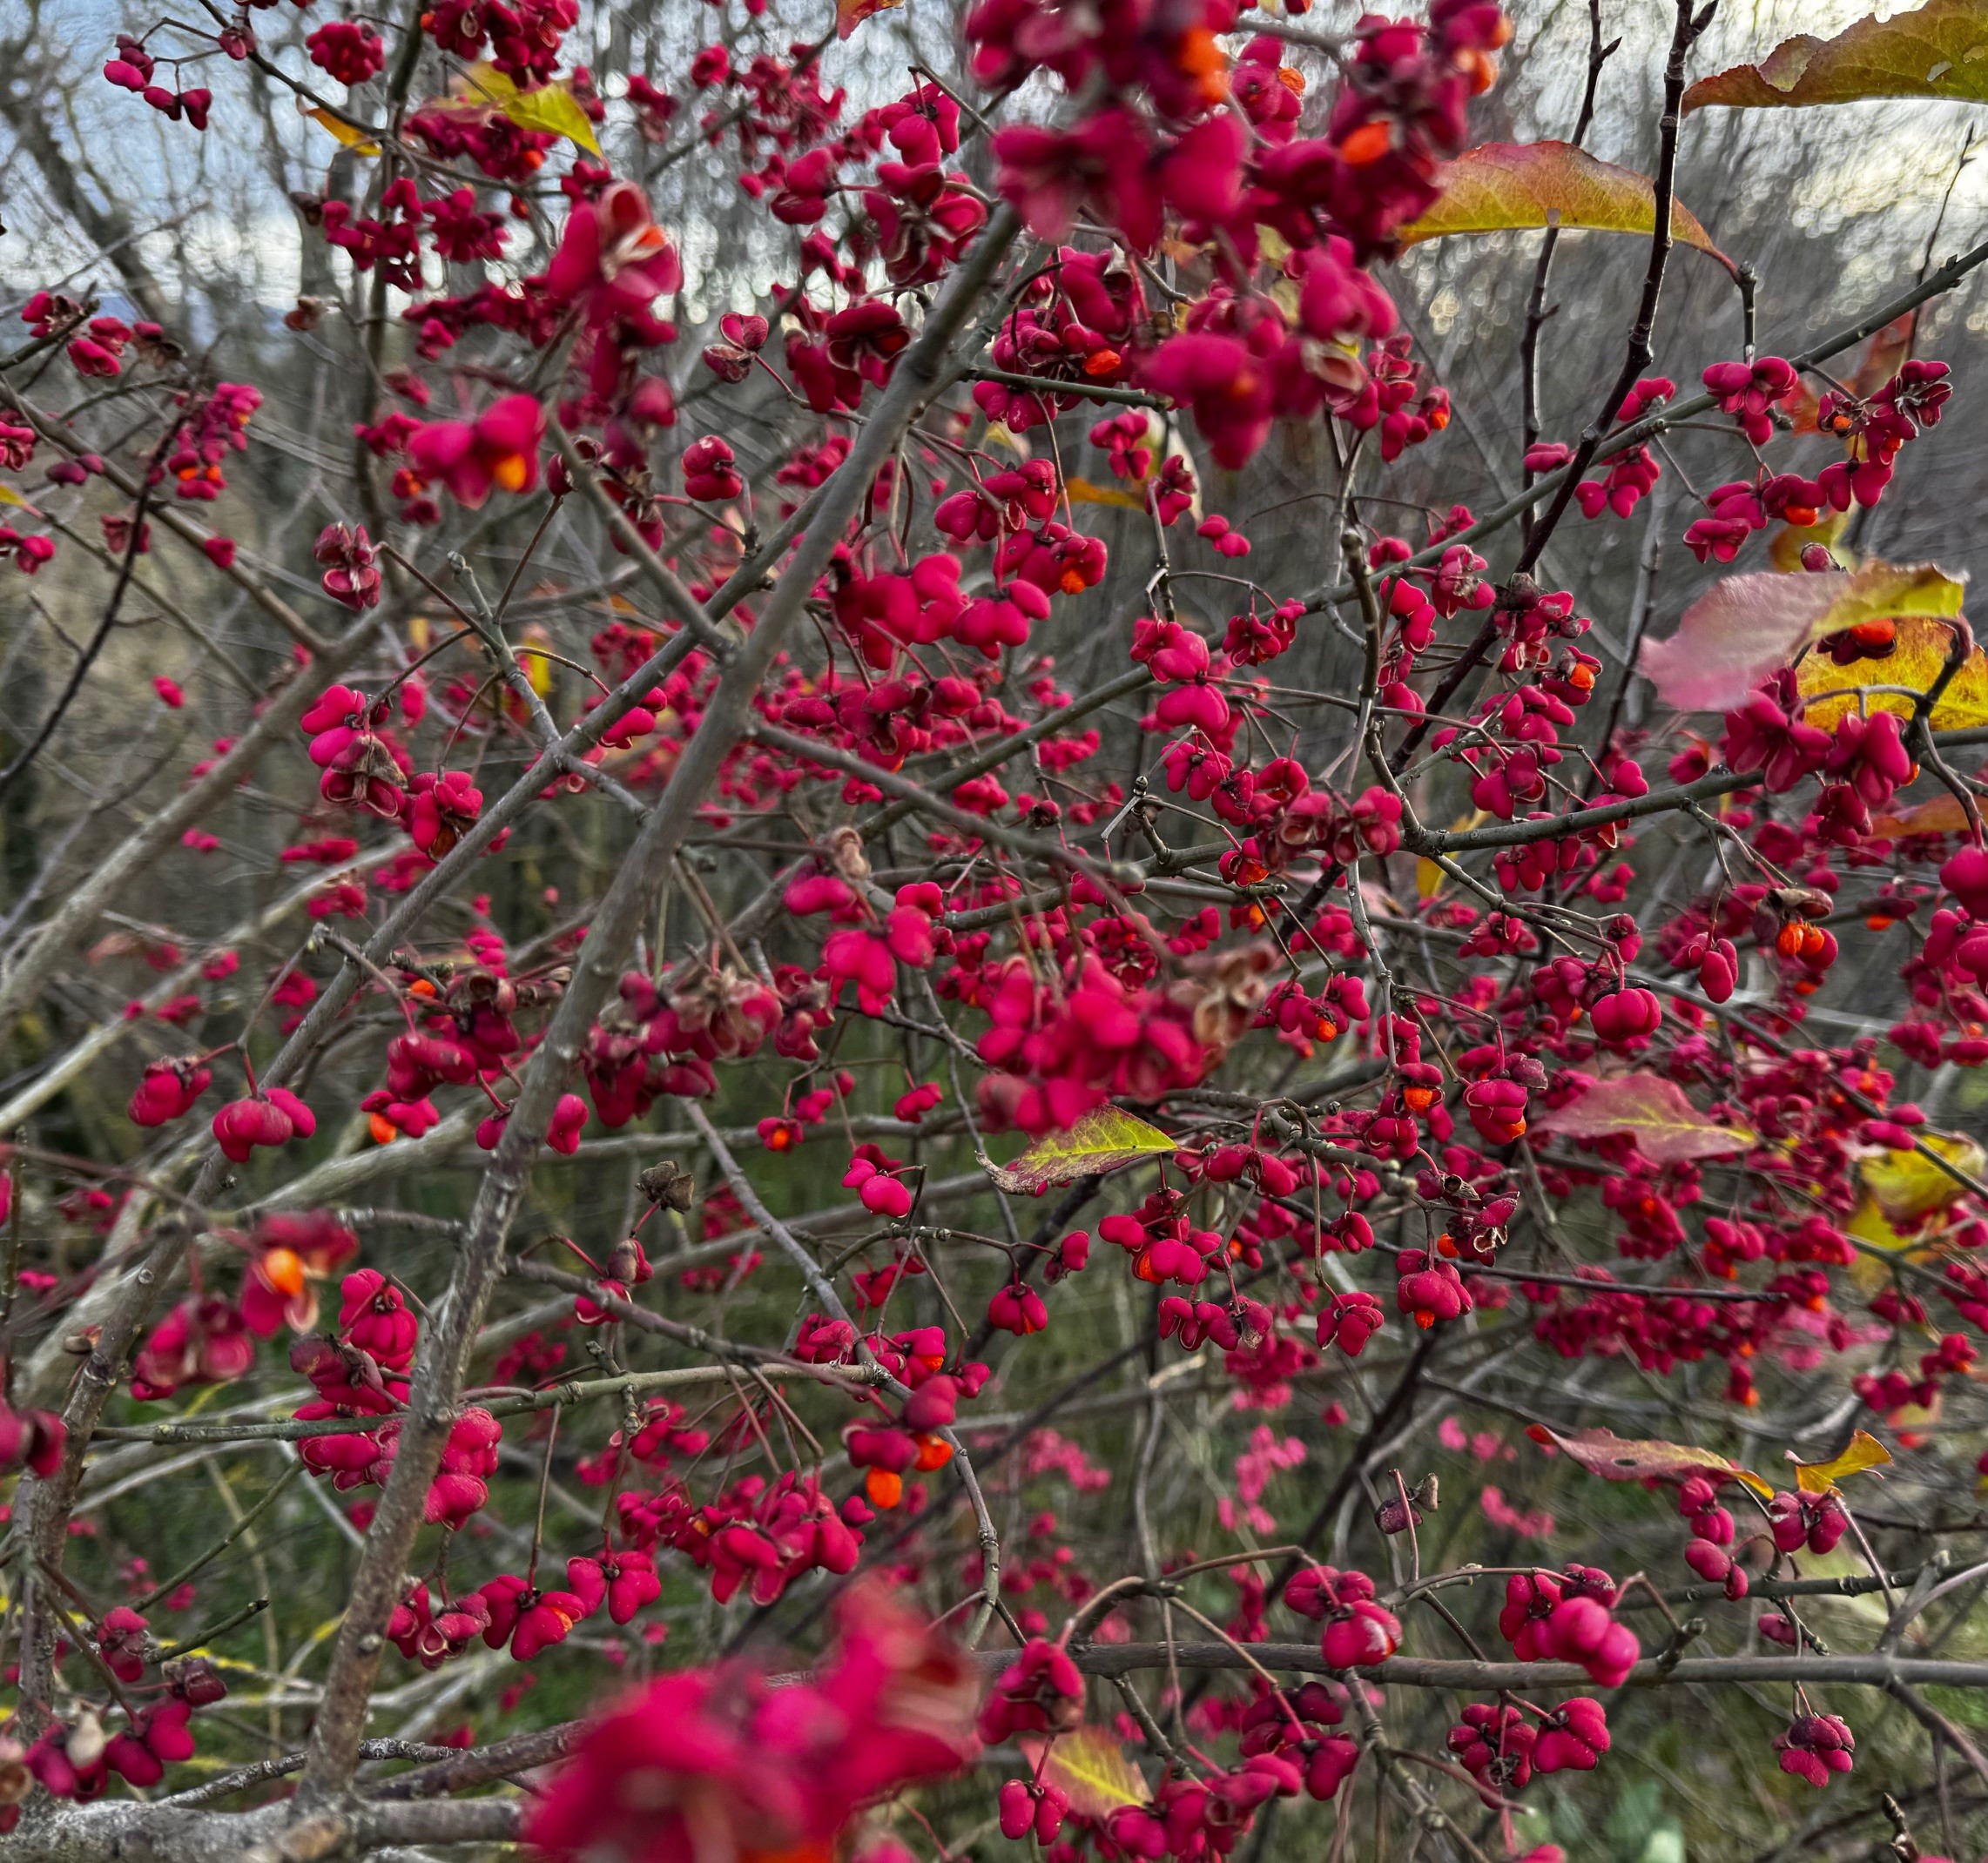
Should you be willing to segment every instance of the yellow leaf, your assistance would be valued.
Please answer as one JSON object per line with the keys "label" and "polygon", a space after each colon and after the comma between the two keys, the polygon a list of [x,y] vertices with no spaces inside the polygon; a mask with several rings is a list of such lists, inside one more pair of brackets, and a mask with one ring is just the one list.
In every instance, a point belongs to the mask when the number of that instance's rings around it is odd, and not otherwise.
{"label": "yellow leaf", "polygon": [[1097,485],[1080,477],[1073,477],[1064,481],[1067,493],[1071,503],[1087,503],[1120,507],[1142,511],[1145,508],[1144,500],[1130,491],[1114,487]]}
{"label": "yellow leaf", "polygon": [[1890,1464],[1893,1459],[1883,1444],[1863,1429],[1856,1430],[1849,1446],[1836,1457],[1816,1463],[1802,1463],[1789,1451],[1789,1460],[1795,1461],[1797,1489],[1803,1493],[1821,1494],[1831,1491],[1836,1481],[1846,1476]]}
{"label": "yellow leaf", "polygon": [[1988,11],[1978,0],[1930,0],[1930,4],[1884,20],[1867,17],[1827,41],[1805,34],[1784,41],[1757,64],[1742,65],[1700,80],[1686,91],[1682,107],[1687,113],[1701,107],[1796,107],[1845,103],[1876,98],[1917,98],[1988,101]]}
{"label": "yellow leaf", "polygon": [[540,624],[532,623],[522,630],[520,646],[515,650],[531,689],[542,700],[549,693],[555,675],[555,662],[549,656],[552,651],[550,637]]}
{"label": "yellow leaf", "polygon": [[564,137],[597,157],[603,154],[590,120],[565,82],[554,82],[529,91],[520,90],[508,76],[488,64],[478,64],[465,75],[469,94],[479,95],[521,128],[537,132]]}
{"label": "yellow leaf", "polygon": [[1256,228],[1260,255],[1264,261],[1273,266],[1281,267],[1292,250],[1288,241],[1275,228],[1260,222]]}
{"label": "yellow leaf", "polygon": [[987,423],[983,437],[987,443],[997,445],[1022,457],[1029,457],[1029,448],[1027,441],[1013,434],[1001,421],[990,420]]}
{"label": "yellow leaf", "polygon": [[1746,1127],[1718,1124],[1696,1110],[1676,1083],[1648,1072],[1637,1072],[1596,1082],[1578,1098],[1532,1120],[1534,1132],[1558,1133],[1579,1139],[1621,1134],[1634,1138],[1643,1156],[1654,1163],[1669,1163],[1745,1152],[1757,1142],[1757,1135]]}
{"label": "yellow leaf", "polygon": [[340,142],[361,158],[375,158],[381,153],[380,145],[354,126],[324,108],[313,106],[301,112],[325,128]]}
{"label": "yellow leaf", "polygon": [[[1925,1238],[1902,1236],[1884,1214],[1874,1197],[1867,1191],[1860,1195],[1857,1204],[1844,1225],[1844,1232],[1853,1239],[1884,1252],[1895,1254],[1922,1247]],[[1875,1293],[1879,1287],[1888,1283],[1892,1270],[1861,1254],[1850,1269],[1852,1281],[1863,1293]]]}
{"label": "yellow leaf", "polygon": [[1101,1820],[1125,1806],[1146,1804],[1150,1797],[1145,1780],[1126,1758],[1119,1742],[1102,1727],[1085,1725],[1053,1741],[1042,1766],[1041,1779],[1066,1794],[1071,1810],[1089,1819]]}
{"label": "yellow leaf", "polygon": [[[1967,1193],[1964,1186],[1920,1152],[1884,1152],[1861,1162],[1858,1174],[1886,1220],[1899,1229],[1918,1226],[1928,1216],[1944,1211]],[[1935,1133],[1923,1137],[1922,1142],[1968,1175],[1979,1178],[1985,1160],[1982,1146],[1965,1136]]]}
{"label": "yellow leaf", "polygon": [[[1433,898],[1440,890],[1447,876],[1442,867],[1434,861],[1424,858],[1417,859],[1417,894],[1425,900]],[[1477,809],[1460,816],[1449,825],[1450,833],[1467,832],[1483,824],[1488,817],[1487,810]]]}
{"label": "yellow leaf", "polygon": [[1169,1154],[1177,1148],[1175,1139],[1135,1116],[1107,1103],[1082,1117],[1072,1129],[1040,1137],[1007,1167],[988,1167],[995,1184],[1010,1194],[1037,1194],[1050,1186],[1115,1170],[1147,1159]]}
{"label": "yellow leaf", "polygon": [[407,624],[408,643],[416,654],[426,651],[433,641],[432,625],[425,615],[416,614],[409,617]]}
{"label": "yellow leaf", "polygon": [[[1809,655],[1797,670],[1797,686],[1808,700],[1805,720],[1828,731],[1857,703],[1855,690],[1866,683],[1899,686],[1904,692],[1869,694],[1864,702],[1867,710],[1883,710],[1909,716],[1914,703],[1905,692],[1928,690],[1944,666],[1951,639],[1949,630],[1937,622],[1908,615],[1899,617],[1894,650],[1884,659],[1858,661],[1839,667],[1827,655]],[[1933,709],[1930,723],[1937,730],[1965,729],[1988,724],[1988,657],[1977,647]]]}
{"label": "yellow leaf", "polygon": [[[1397,235],[1405,245],[1452,235],[1554,225],[1646,235],[1654,227],[1654,187],[1649,178],[1598,159],[1571,144],[1552,140],[1529,144],[1488,143],[1468,151],[1442,170],[1437,180],[1443,192],[1427,212]],[[1672,236],[1734,268],[1689,210],[1674,200],[1671,219]]]}

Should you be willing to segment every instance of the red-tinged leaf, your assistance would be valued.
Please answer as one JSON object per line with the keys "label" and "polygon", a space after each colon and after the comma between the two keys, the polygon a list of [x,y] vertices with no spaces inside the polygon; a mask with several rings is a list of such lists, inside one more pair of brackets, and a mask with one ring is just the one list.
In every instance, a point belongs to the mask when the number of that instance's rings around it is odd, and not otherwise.
{"label": "red-tinged leaf", "polygon": [[1676,1083],[1650,1073],[1637,1072],[1600,1081],[1578,1098],[1532,1120],[1532,1130],[1580,1138],[1632,1136],[1644,1157],[1655,1163],[1671,1163],[1745,1152],[1758,1141],[1756,1134],[1746,1128],[1717,1124],[1695,1109]]}
{"label": "red-tinged leaf", "polygon": [[1933,797],[1895,813],[1884,813],[1872,817],[1871,839],[1895,839],[1915,835],[1966,832],[1970,826],[1969,817],[1958,800],[1949,792],[1943,791]]}
{"label": "red-tinged leaf", "polygon": [[1737,1479],[1765,1497],[1774,1491],[1769,1483],[1715,1451],[1654,1439],[1623,1439],[1603,1429],[1583,1429],[1567,1436],[1537,1422],[1525,1431],[1533,1441],[1564,1454],[1588,1472],[1613,1481],[1681,1481],[1698,1474]]}
{"label": "red-tinged leaf", "polygon": [[[1567,142],[1545,141],[1529,144],[1488,143],[1473,148],[1444,168],[1439,179],[1444,192],[1431,209],[1398,235],[1405,245],[1447,236],[1552,226],[1648,235],[1654,225],[1654,191],[1650,178],[1598,159]],[[1733,266],[1688,209],[1674,201],[1671,225],[1673,238]]]}
{"label": "red-tinged leaf", "polygon": [[837,32],[839,40],[846,40],[862,22],[874,14],[900,6],[904,0],[837,0]]}
{"label": "red-tinged leaf", "polygon": [[1802,647],[1865,620],[1884,616],[1952,616],[1960,611],[1964,583],[1931,564],[1893,565],[1873,560],[1848,575],[1754,573],[1726,577],[1687,609],[1676,633],[1666,641],[1645,642],[1641,666],[1667,703],[1681,710],[1725,710],[1742,703],[1762,676],[1787,662]]}
{"label": "red-tinged leaf", "polygon": [[1830,40],[1803,34],[1782,42],[1758,64],[1738,66],[1700,80],[1687,90],[1682,106],[1686,113],[1708,106],[1745,108],[1813,106],[1887,98],[1917,98],[1988,102],[1988,8],[1979,0],[1932,0],[1917,10],[1883,19],[1867,16]]}

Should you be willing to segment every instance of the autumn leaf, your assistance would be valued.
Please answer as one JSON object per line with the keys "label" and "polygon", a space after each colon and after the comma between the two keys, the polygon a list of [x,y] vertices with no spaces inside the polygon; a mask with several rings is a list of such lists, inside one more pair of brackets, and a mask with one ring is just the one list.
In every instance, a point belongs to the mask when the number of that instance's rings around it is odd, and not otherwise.
{"label": "autumn leaf", "polygon": [[862,22],[874,14],[896,8],[903,3],[903,0],[837,0],[837,33],[839,40],[846,40]]}
{"label": "autumn leaf", "polygon": [[1951,792],[1943,791],[1928,800],[1911,806],[1897,814],[1883,813],[1873,817],[1870,837],[1877,839],[1895,839],[1911,836],[1964,832],[1971,825],[1964,808]]}
{"label": "autumn leaf", "polygon": [[[1436,861],[1422,857],[1416,863],[1416,883],[1418,897],[1425,902],[1439,892],[1448,876],[1446,870]],[[1487,810],[1478,809],[1459,817],[1451,824],[1447,831],[1452,833],[1466,832],[1481,825],[1488,817]]]}
{"label": "autumn leaf", "polygon": [[[1860,1162],[1857,1174],[1887,1221],[1900,1229],[1917,1225],[1929,1216],[1944,1211],[1967,1193],[1965,1186],[1933,1160],[1917,1152],[1884,1152]],[[1921,1141],[1969,1176],[1978,1178],[1987,1160],[1980,1144],[1961,1134],[1925,1134]]]}
{"label": "autumn leaf", "polygon": [[17,508],[30,511],[36,510],[24,497],[10,487],[0,485],[0,505]]}
{"label": "autumn leaf", "polygon": [[[1846,385],[1858,399],[1867,399],[1889,380],[1910,355],[1918,313],[1916,310],[1904,313],[1870,337],[1856,371],[1847,377]],[[1818,433],[1820,399],[1804,377],[1780,405],[1790,418],[1794,433],[1800,434]],[[1838,529],[1848,522],[1848,514],[1838,514],[1835,520]]]}
{"label": "autumn leaf", "polygon": [[1115,1170],[1146,1159],[1169,1154],[1177,1148],[1175,1139],[1133,1115],[1109,1104],[1094,1109],[1067,1131],[1040,1137],[1007,1167],[988,1166],[990,1175],[1000,1188],[1011,1194],[1038,1194],[1048,1187]]}
{"label": "autumn leaf", "polygon": [[1804,526],[1784,525],[1769,540],[1768,556],[1776,571],[1786,575],[1807,573],[1801,560],[1802,552],[1808,545],[1817,542],[1830,549],[1837,566],[1846,569],[1855,568],[1855,556],[1836,549],[1837,543],[1849,526],[1849,513],[1826,512],[1816,524]]}
{"label": "autumn leaf", "polygon": [[381,152],[380,145],[364,132],[327,110],[320,107],[311,107],[303,110],[302,114],[320,124],[340,143],[361,158],[376,158]]}
{"label": "autumn leaf", "polygon": [[[1567,142],[1544,141],[1532,144],[1487,143],[1470,150],[1443,169],[1438,179],[1443,192],[1427,212],[1398,234],[1405,246],[1442,237],[1551,225],[1648,235],[1654,225],[1654,192],[1650,178],[1598,159]],[[1671,219],[1672,238],[1734,267],[1689,210],[1674,200]]]}
{"label": "autumn leaf", "polygon": [[1819,1463],[1803,1463],[1789,1452],[1788,1459],[1795,1463],[1797,1490],[1804,1493],[1821,1494],[1830,1492],[1842,1477],[1890,1464],[1893,1458],[1882,1443],[1866,1431],[1858,1429],[1844,1450],[1836,1456]]}
{"label": "autumn leaf", "polygon": [[516,653],[529,684],[539,698],[543,699],[550,693],[555,676],[556,665],[551,636],[536,622],[528,625],[522,632]]}
{"label": "autumn leaf", "polygon": [[1115,487],[1098,485],[1080,477],[1071,477],[1063,482],[1069,501],[1123,508],[1141,511],[1145,509],[1144,499],[1131,491]]}
{"label": "autumn leaf", "polygon": [[[1866,684],[1883,684],[1922,692],[1929,689],[1944,668],[1950,645],[1950,631],[1935,620],[1901,616],[1893,652],[1881,660],[1860,660],[1840,667],[1826,656],[1813,655],[1805,659],[1797,671],[1797,687],[1809,701],[1806,721],[1830,731],[1857,704],[1856,689]],[[1943,694],[1929,721],[1939,731],[1988,725],[1988,657],[1977,647]],[[1866,710],[1885,710],[1907,716],[1913,710],[1912,699],[1902,691],[1869,694],[1864,702]]]}
{"label": "autumn leaf", "polygon": [[[1944,1215],[1966,1192],[1964,1185],[1917,1150],[1904,1153],[1882,1152],[1862,1160],[1857,1167],[1862,1187],[1857,1204],[1844,1226],[1847,1235],[1885,1254],[1924,1253],[1937,1238],[1944,1225],[1931,1220]],[[1971,1176],[1978,1177],[1988,1160],[1978,1143],[1958,1134],[1926,1134],[1921,1141]],[[1871,1292],[1889,1271],[1870,1257],[1860,1257],[1853,1272],[1853,1281],[1867,1274]]]}
{"label": "autumn leaf", "polygon": [[1050,1742],[1046,1762],[1041,1758],[1043,1742],[1026,1737],[1017,1742],[1032,1765],[1040,1765],[1041,1780],[1063,1792],[1068,1799],[1070,1810],[1087,1819],[1101,1821],[1126,1806],[1148,1803],[1151,1795],[1143,1778],[1128,1760],[1118,1740],[1102,1726],[1084,1725]]}
{"label": "autumn leaf", "polygon": [[1763,1496],[1772,1495],[1772,1487],[1757,1475],[1709,1450],[1655,1439],[1623,1439],[1603,1429],[1583,1429],[1567,1436],[1537,1422],[1528,1426],[1526,1434],[1538,1443],[1565,1454],[1588,1472],[1612,1481],[1681,1481],[1697,1473],[1737,1479]]}
{"label": "autumn leaf", "polygon": [[1620,1135],[1633,1137],[1643,1156],[1654,1163],[1669,1163],[1745,1152],[1758,1140],[1748,1128],[1718,1125],[1696,1110],[1676,1083],[1645,1071],[1601,1080],[1575,1100],[1531,1121],[1531,1130],[1580,1138]]}
{"label": "autumn leaf", "polygon": [[590,122],[565,82],[555,82],[527,91],[519,89],[509,77],[488,64],[478,64],[464,74],[468,95],[481,98],[523,130],[564,137],[597,157],[603,154]]}
{"label": "autumn leaf", "polygon": [[1677,632],[1667,640],[1644,643],[1641,666],[1667,703],[1681,710],[1724,710],[1742,703],[1760,678],[1791,658],[1802,647],[1863,621],[1884,616],[1949,616],[1959,614],[1964,582],[1930,564],[1893,565],[1873,560],[1847,575],[1785,575],[1763,571],[1726,577],[1686,610]]}
{"label": "autumn leaf", "polygon": [[1685,91],[1684,112],[1708,106],[1742,108],[1811,106],[1884,98],[1917,98],[1988,101],[1988,15],[1979,0],[1929,0],[1928,5],[1884,20],[1868,16],[1827,41],[1805,34],[1784,41],[1757,64],[1738,66],[1700,80]]}

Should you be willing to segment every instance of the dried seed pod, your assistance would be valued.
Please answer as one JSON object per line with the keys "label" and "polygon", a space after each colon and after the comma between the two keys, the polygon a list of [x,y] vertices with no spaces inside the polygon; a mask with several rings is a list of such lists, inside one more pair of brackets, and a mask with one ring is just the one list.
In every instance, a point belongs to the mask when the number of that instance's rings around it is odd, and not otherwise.
{"label": "dried seed pod", "polygon": [[673,1160],[664,1160],[640,1172],[637,1180],[637,1190],[650,1203],[683,1213],[687,1212],[697,1200],[695,1177]]}

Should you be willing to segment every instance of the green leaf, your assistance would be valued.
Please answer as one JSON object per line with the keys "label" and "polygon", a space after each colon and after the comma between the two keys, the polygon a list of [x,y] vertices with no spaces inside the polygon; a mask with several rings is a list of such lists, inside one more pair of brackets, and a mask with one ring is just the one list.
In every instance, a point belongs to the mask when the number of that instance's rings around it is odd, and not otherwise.
{"label": "green leaf", "polygon": [[[1470,150],[1441,172],[1442,194],[1428,211],[1399,234],[1404,245],[1452,235],[1552,226],[1648,235],[1654,228],[1654,189],[1649,178],[1594,158],[1570,143],[1547,141],[1531,144],[1488,143]],[[1673,200],[1671,236],[1734,268],[1689,210]]]}
{"label": "green leaf", "polygon": [[1712,105],[1737,108],[1799,107],[1846,103],[1874,98],[1917,98],[1988,102],[1988,4],[1983,0],[1931,0],[1918,10],[1884,19],[1867,16],[1830,40],[1803,34],[1783,42],[1757,64],[1742,65],[1700,80],[1685,91],[1684,112]]}
{"label": "green leaf", "polygon": [[1177,1148],[1175,1139],[1135,1116],[1108,1104],[1084,1115],[1072,1129],[1039,1138],[1007,1167],[987,1166],[995,1184],[1010,1194],[1037,1194],[1051,1186],[1070,1182],[1083,1176],[1102,1174],[1149,1159],[1169,1154]]}

